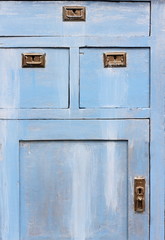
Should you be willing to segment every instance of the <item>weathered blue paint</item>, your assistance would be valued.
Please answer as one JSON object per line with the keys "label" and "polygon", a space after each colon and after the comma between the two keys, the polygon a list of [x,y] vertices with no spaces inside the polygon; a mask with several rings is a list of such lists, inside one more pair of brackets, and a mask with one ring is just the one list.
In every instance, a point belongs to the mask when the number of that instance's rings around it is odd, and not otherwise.
{"label": "weathered blue paint", "polygon": [[[68,108],[69,74],[69,49],[50,49],[32,48],[30,49],[22,48],[20,49],[0,49],[0,54],[3,59],[0,64],[1,74],[1,79],[4,83],[1,88],[0,98],[1,100],[0,107],[3,108],[64,108]],[[21,53],[39,53],[46,53],[46,64],[45,68],[21,68]],[[61,72],[61,67],[63,64],[63,69]]]}
{"label": "weathered blue paint", "polygon": [[[128,190],[127,181],[127,150],[128,146],[126,141],[86,141],[71,141],[66,140],[62,141],[26,141],[20,143],[20,177],[21,185],[20,189],[21,207],[20,211],[21,231],[21,239],[42,239],[47,238],[52,239],[112,239],[117,238],[127,240],[127,210],[128,212],[127,199]],[[123,194],[122,198],[118,197]]]}
{"label": "weathered blue paint", "polygon": [[165,239],[165,230],[164,232],[165,224],[165,220],[164,209],[165,203],[164,199],[165,195],[165,184],[164,180],[165,172],[165,147],[164,129],[165,123],[164,119],[165,105],[165,100],[164,96],[165,90],[165,81],[164,83],[165,75],[164,71],[165,67],[164,59],[165,53],[164,35],[165,29],[165,2],[162,0],[157,0],[152,2],[152,32],[153,38],[151,50],[151,114],[151,149],[151,174],[150,172],[151,180],[151,225],[150,227],[151,231],[150,236],[151,240]]}
{"label": "weathered blue paint", "polygon": [[[41,240],[45,239],[74,240],[164,240],[164,166],[164,98],[164,60],[165,4],[164,0],[151,0],[127,1],[88,1],[84,2],[72,1],[26,1],[0,2],[0,134],[0,240]],[[146,180],[146,211],[141,214],[135,214],[133,206],[133,179],[137,176],[144,176]],[[63,5],[81,5],[87,7],[87,22],[71,23],[62,21],[62,9]],[[102,54],[111,51],[122,51],[127,52],[128,63],[126,68],[104,69]],[[46,68],[25,69],[21,68],[21,54],[27,52],[46,52]]]}
{"label": "weathered blue paint", "polygon": [[[118,35],[123,36],[123,34],[129,36],[149,36],[150,16],[150,6],[149,2],[144,3],[134,2],[124,2],[119,5],[116,1],[110,4],[106,2],[95,2],[89,1],[84,2],[82,1],[78,2],[78,6],[87,6],[87,13],[86,22],[77,23],[77,22],[72,23],[64,22],[61,17],[62,15],[62,6],[67,6],[71,4],[76,7],[78,1],[58,1],[55,3],[50,1],[46,3],[43,1],[38,2],[34,1],[19,2],[13,1],[15,2],[0,2],[0,20],[1,24],[0,29],[0,35],[5,36],[50,36],[81,35],[85,36],[98,35]],[[133,17],[134,21],[130,21]],[[14,21],[12,20],[14,15]]]}
{"label": "weathered blue paint", "polygon": [[[119,107],[149,107],[149,49],[143,48],[81,48],[80,51],[80,108],[96,108]],[[128,55],[126,55],[127,66],[122,68],[104,68],[103,58],[103,54],[108,52],[124,52]]]}
{"label": "weathered blue paint", "polygon": [[[78,120],[59,120],[53,121],[37,120],[9,121],[0,121],[1,131],[4,137],[8,138],[5,148],[10,148],[10,152],[6,150],[1,163],[7,165],[3,172],[8,183],[7,189],[2,196],[4,201],[3,212],[4,216],[3,221],[3,239],[17,239],[18,231],[19,226],[20,228],[21,239],[43,239],[46,237],[53,239],[60,236],[63,238],[65,233],[66,239],[77,239],[77,234],[82,239],[91,237],[91,239],[104,237],[104,239],[112,239],[123,236],[125,240],[129,237],[131,240],[139,238],[139,234],[143,240],[148,239],[149,215],[149,130],[148,120],[94,120],[90,121]],[[143,215],[137,214],[133,211],[133,177],[139,175],[146,176],[146,210]],[[61,209],[62,220],[60,220],[59,213],[55,213]],[[136,225],[141,225],[140,233]],[[51,204],[55,206],[51,213]],[[91,222],[84,222],[86,218]],[[9,139],[11,132],[13,137]],[[39,225],[43,226],[38,230]],[[54,168],[59,165],[58,169]],[[111,220],[115,219],[116,223]],[[37,199],[33,199],[36,195]],[[37,205],[40,210],[37,210]],[[70,187],[68,190],[68,183]],[[92,220],[94,218],[96,222]]]}

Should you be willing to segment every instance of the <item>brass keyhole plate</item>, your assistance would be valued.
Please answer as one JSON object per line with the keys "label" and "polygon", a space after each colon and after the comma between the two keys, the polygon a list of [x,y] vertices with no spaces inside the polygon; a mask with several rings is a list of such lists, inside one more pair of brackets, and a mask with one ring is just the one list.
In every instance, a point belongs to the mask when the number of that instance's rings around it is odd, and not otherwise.
{"label": "brass keyhole plate", "polygon": [[103,56],[104,62],[104,66],[105,68],[118,67],[126,67],[127,63],[126,58],[126,53],[124,52],[111,52],[107,53],[104,53]]}
{"label": "brass keyhole plate", "polygon": [[82,6],[64,6],[63,9],[63,21],[85,21],[86,19],[86,8]]}
{"label": "brass keyhole plate", "polygon": [[141,177],[136,177],[134,180],[134,208],[135,212],[140,213],[144,212],[145,210],[145,178]]}

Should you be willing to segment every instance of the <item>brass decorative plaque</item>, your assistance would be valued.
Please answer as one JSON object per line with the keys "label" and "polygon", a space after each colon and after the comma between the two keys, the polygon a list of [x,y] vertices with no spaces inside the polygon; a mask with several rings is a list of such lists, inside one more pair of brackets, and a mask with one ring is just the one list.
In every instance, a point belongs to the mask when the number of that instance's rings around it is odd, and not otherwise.
{"label": "brass decorative plaque", "polygon": [[122,52],[108,52],[110,53],[105,53],[103,54],[104,62],[104,66],[105,68],[114,67],[126,67],[126,53]]}
{"label": "brass decorative plaque", "polygon": [[64,6],[63,9],[63,21],[85,21],[86,19],[86,8],[82,6]]}
{"label": "brass decorative plaque", "polygon": [[31,68],[37,67],[38,68],[44,68],[45,66],[45,58],[46,54],[38,53],[25,53],[23,54],[22,55],[22,67]]}

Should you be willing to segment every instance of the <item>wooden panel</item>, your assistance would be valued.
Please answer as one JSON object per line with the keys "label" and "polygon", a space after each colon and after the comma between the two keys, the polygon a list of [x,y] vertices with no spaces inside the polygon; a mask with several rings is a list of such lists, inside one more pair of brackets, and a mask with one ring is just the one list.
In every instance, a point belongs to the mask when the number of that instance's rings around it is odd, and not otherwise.
{"label": "wooden panel", "polygon": [[165,117],[165,80],[165,63],[164,59],[165,55],[165,1],[161,0],[152,1],[152,31],[153,39],[151,51],[151,82],[152,80],[151,89],[151,141],[151,180],[151,219],[151,228],[150,239],[153,240],[165,240],[165,175]]}
{"label": "wooden panel", "polygon": [[[53,119],[61,119],[65,118],[70,119],[83,118],[95,119],[110,118],[151,118],[151,120],[119,120],[110,122],[101,120],[93,121],[62,121],[19,121],[0,121],[0,188],[1,192],[0,201],[0,240],[20,240],[19,229],[19,140],[34,140],[34,145],[40,139],[44,140],[65,139],[83,139],[89,142],[93,137],[101,142],[111,138],[111,143],[116,141],[124,143],[128,139],[128,183],[129,211],[128,218],[129,226],[127,240],[164,240],[164,150],[163,146],[164,142],[164,60],[165,4],[164,0],[151,0],[151,10],[149,0],[117,0],[101,2],[71,2],[77,5],[85,5],[91,13],[93,3],[97,9],[104,7],[108,21],[103,20],[104,12],[95,11],[102,20],[94,23],[94,15],[87,16],[88,22],[80,23],[65,24],[61,21],[61,3],[70,5],[71,1],[65,2],[47,1],[26,1],[0,2],[0,18],[1,22],[0,29],[0,43],[1,47],[62,47],[114,47],[151,47],[151,110],[148,98],[148,91],[146,104],[147,108],[140,107],[132,109],[132,107],[127,108],[97,109],[78,109],[78,70],[78,51],[73,49],[72,54],[71,66],[73,83],[71,87],[71,98],[72,110],[68,109],[30,109],[19,109],[21,105],[19,98],[20,85],[16,83],[19,78],[14,69],[10,74],[7,70],[2,73],[10,60],[3,53],[0,64],[1,70],[1,94],[3,92],[0,103],[2,108],[0,114],[0,119]],[[140,174],[147,176],[147,207],[143,217],[131,211],[133,206],[132,199],[133,177]],[[151,132],[150,154],[151,158],[150,166],[151,176],[150,232],[149,237],[149,206],[148,191],[149,187],[148,170],[148,155],[149,121]],[[68,108],[68,103],[64,101],[63,106],[59,104],[53,107]],[[23,37],[33,35],[37,36],[41,35],[47,37]],[[11,73],[12,81],[5,81]],[[57,14],[56,6],[60,10],[57,20]],[[115,18],[114,9],[116,9],[117,19]],[[48,99],[54,103],[54,97]],[[8,35],[18,37],[3,37]],[[151,37],[149,33],[151,23]],[[31,102],[31,108],[35,101]],[[150,9],[152,18],[150,20]],[[20,142],[26,144],[30,142]],[[121,14],[121,5],[123,14]]]}
{"label": "wooden panel", "polygon": [[[0,36],[35,36],[40,35],[44,36],[55,35],[81,35],[85,36],[98,35],[119,35],[145,36],[149,35],[150,13],[150,6],[149,2],[91,2],[93,1],[86,2],[68,1],[47,2],[43,1],[24,1],[12,2],[2,1],[0,4]],[[87,10],[86,22],[63,22],[62,15],[62,6],[66,6],[74,5],[85,6]]]}
{"label": "wooden panel", "polygon": [[[32,171],[35,176],[35,169],[37,169],[37,176],[42,175],[43,165],[46,165],[45,169],[52,169],[52,175],[48,174],[45,176],[50,176],[54,182],[55,167],[48,168],[46,164],[46,158],[52,164],[57,160],[50,160],[53,159],[59,159],[59,164],[61,164],[57,171],[63,170],[61,172],[61,176],[66,175],[67,180],[63,177],[64,180],[60,186],[60,190],[66,180],[69,185],[69,183],[67,174],[72,171],[67,169],[75,169],[73,165],[69,168],[69,164],[74,158],[75,160],[81,168],[76,168],[81,177],[83,163],[88,165],[88,161],[84,160],[88,154],[86,154],[86,147],[89,151],[91,145],[92,145],[90,153],[92,157],[87,157],[88,159],[92,159],[92,163],[95,163],[95,159],[99,159],[98,164],[101,174],[103,170],[103,159],[105,155],[104,148],[100,147],[100,143],[112,144],[116,143],[115,158],[116,159],[115,166],[118,166],[120,172],[118,160],[125,170],[124,163],[127,158],[128,170],[128,218],[129,225],[126,225],[130,240],[138,240],[140,235],[142,240],[148,239],[149,209],[149,190],[148,186],[149,182],[148,174],[149,168],[148,162],[149,138],[149,125],[147,120],[126,120],[108,121],[104,120],[86,121],[80,120],[76,121],[72,120],[54,121],[26,121],[21,121],[19,138],[22,140],[31,142],[22,142],[25,146],[25,152],[31,154],[27,156],[26,163],[30,164],[27,170],[22,161],[23,171]],[[146,210],[142,215],[134,213],[133,204],[133,180],[135,176],[146,176]],[[126,150],[119,151],[118,144],[121,144],[121,148],[127,149],[128,153],[126,157]],[[26,230],[24,227],[26,223],[25,221],[22,227],[22,234],[24,234]],[[80,217],[79,222],[80,229],[84,229]],[[84,202],[83,193],[79,199],[80,203]],[[20,180],[29,175],[27,174],[21,174]],[[51,154],[50,152],[55,150],[48,150],[51,149],[58,149],[60,150]],[[40,155],[37,149],[38,144],[40,150],[43,154]],[[46,188],[45,187],[41,189],[42,196],[45,196],[43,192]],[[84,197],[88,203],[88,193]],[[37,153],[32,157],[32,161],[30,161],[32,155],[31,152]],[[38,158],[45,162],[40,165],[40,160],[36,159]],[[80,179],[79,187],[81,190],[81,182],[83,178]],[[47,150],[43,143],[49,146]],[[109,147],[111,155],[113,148]],[[104,239],[111,239],[110,236],[106,238],[106,234]],[[103,228],[105,234],[106,233],[107,228]],[[93,146],[96,141],[97,147],[93,147]],[[112,158],[108,157],[109,164]],[[42,142],[37,142],[37,140],[45,140]],[[98,239],[100,240],[102,236],[98,235]],[[30,177],[26,182],[31,182]],[[38,185],[41,180],[36,180]],[[24,187],[29,184],[23,184],[22,187]],[[69,193],[72,188],[68,187]],[[77,187],[78,181],[74,183]],[[89,225],[87,219],[87,230]],[[84,148],[85,141],[88,141]],[[75,142],[77,147],[73,147]],[[30,144],[29,151],[27,145]],[[58,147],[53,146],[58,143]],[[101,161],[102,165],[99,165],[99,161]],[[49,239],[54,239],[51,235]],[[38,236],[37,240],[42,238]],[[73,179],[70,176],[69,174],[69,179]],[[59,142],[56,140],[64,140]],[[85,154],[81,154],[83,150]],[[121,159],[122,163],[117,159]],[[35,194],[35,190],[31,192]],[[65,217],[66,222],[69,221]],[[70,225],[72,221],[70,217]],[[127,147],[126,140],[128,143],[128,147]],[[69,160],[64,161],[65,158]],[[100,214],[101,220],[103,219]],[[51,142],[47,140],[53,140]],[[71,140],[77,140],[72,142]],[[96,149],[96,153],[93,149]],[[74,150],[76,154],[73,154]],[[122,153],[120,156],[119,152]],[[119,214],[119,209],[117,211]],[[88,231],[84,233],[87,234]],[[102,193],[100,195],[101,198]]]}
{"label": "wooden panel", "polygon": [[[119,229],[119,234],[126,229],[128,233],[124,235],[125,239],[134,240],[144,240],[148,239],[149,221],[149,120],[85,120],[61,120],[51,121],[40,120],[6,121],[0,121],[0,132],[1,130],[0,143],[2,146],[3,160],[0,161],[0,185],[2,196],[0,199],[0,210],[2,221],[0,226],[2,239],[13,240],[13,235],[16,240],[20,239],[18,230],[20,221],[22,235],[22,239],[35,239],[40,240],[46,238],[54,240],[54,228],[59,235],[61,227],[68,223],[68,228],[72,230],[72,237],[76,232],[76,228],[84,231],[84,224],[82,219],[86,218],[86,230],[85,234],[92,230],[96,234],[94,238],[101,240],[101,235],[97,235],[93,229],[98,229],[98,222],[100,221],[104,225],[102,233],[106,235],[104,239],[111,239],[107,234],[111,233],[109,225]],[[112,220],[107,226],[106,213],[102,210],[106,209],[106,200],[103,201],[105,194],[110,197],[112,189],[108,186],[116,186],[115,184],[120,188],[119,195],[124,192],[123,187],[128,194],[128,203],[121,203],[119,198],[117,202],[120,206],[127,206],[127,218],[120,219],[119,214],[125,216],[125,209],[118,209],[114,212],[109,213],[110,218],[118,216],[123,227],[119,226],[113,225]],[[133,202],[133,184],[134,176],[146,176],[146,210],[142,215],[134,213]],[[86,212],[79,208],[81,218],[79,218],[77,213],[68,220],[66,213],[70,214],[74,205],[76,210],[75,201],[70,206],[69,202],[73,193],[71,183],[73,183],[78,192],[73,196],[84,206],[88,206],[88,197],[97,196],[95,199],[97,211],[92,210],[92,217],[96,213],[97,218],[89,224],[88,218],[84,217]],[[53,219],[53,222],[43,221],[42,216],[43,211],[39,211],[37,207],[38,203],[44,210],[48,219]],[[119,180],[123,175],[121,186],[117,182],[112,185],[111,179],[115,178]],[[31,228],[35,227],[34,236],[30,236],[27,227]],[[48,235],[43,238],[39,231],[47,231]],[[90,187],[92,194],[97,193],[96,195],[84,194]],[[79,223],[74,229],[72,224],[78,219]],[[94,184],[96,179],[97,185],[83,184],[89,181]],[[58,210],[55,215],[53,211],[49,213],[50,208]],[[117,167],[118,171],[112,171],[111,166]],[[58,220],[60,229],[54,227]],[[60,194],[56,197],[55,193],[56,188]],[[59,209],[55,205],[55,200],[60,205]],[[65,221],[62,221],[58,214],[59,212]],[[63,235],[69,230],[63,228]],[[19,202],[19,186],[20,188],[20,195],[21,205]],[[44,194],[46,192],[50,194],[50,198]],[[74,182],[72,176],[79,180]],[[46,198],[49,204],[43,203]],[[94,169],[92,166],[96,166],[98,173]],[[42,226],[36,224],[40,221]],[[33,216],[40,216],[38,219]],[[107,186],[104,190],[102,186]],[[28,219],[33,218],[33,222]],[[87,175],[84,174],[87,169]],[[112,202],[116,205],[116,201]],[[111,202],[110,206],[114,206]],[[69,209],[66,208],[69,204]]]}
{"label": "wooden panel", "polygon": [[40,38],[36,37],[0,37],[0,46],[1,48],[24,47],[30,47],[28,48],[35,47],[40,47],[38,48],[45,47],[62,47],[60,48],[67,47],[78,47],[76,48],[83,47],[100,47],[98,46],[105,47],[121,47],[147,47],[151,46],[152,39],[152,35],[151,37],[147,36],[138,36],[140,37],[134,36],[122,36],[122,37],[107,35],[106,37],[102,36],[88,36],[90,37],[76,36],[65,36],[65,41],[63,36],[51,36],[43,37],[41,36]]}
{"label": "wooden panel", "polygon": [[0,140],[1,148],[0,171],[0,239],[4,240],[6,239],[11,240],[16,239],[14,240],[19,240],[19,182],[19,149],[18,132],[18,128],[17,121],[5,121],[0,120]]}
{"label": "wooden panel", "polygon": [[68,109],[54,109],[56,110],[50,109],[33,109],[29,110],[25,109],[0,109],[0,118],[3,119],[46,119],[78,119],[93,119],[97,118],[106,119],[128,119],[126,118],[133,119],[148,119],[150,116],[150,109],[142,108],[132,109],[122,108],[102,109],[82,109],[78,110],[78,109],[74,110]]}
{"label": "wooden panel", "polygon": [[[80,51],[80,108],[118,107],[149,107],[149,48],[81,48]],[[103,54],[107,52],[127,52],[127,67],[108,68],[104,68],[103,58]]]}
{"label": "wooden panel", "polygon": [[127,142],[121,141],[58,141],[44,142],[22,142],[20,146],[20,159],[21,205],[21,239],[28,240],[49,238],[50,240],[59,239],[99,239],[112,240],[116,238],[127,240],[127,214],[128,210],[127,193]]}
{"label": "wooden panel", "polygon": [[[0,92],[0,107],[3,108],[68,108],[69,67],[69,51],[66,49],[48,49],[33,48],[29,49],[23,48],[18,49],[0,49],[1,59],[4,59],[0,63],[0,83],[1,87]],[[22,68],[22,53],[46,53],[46,63],[45,68]]]}

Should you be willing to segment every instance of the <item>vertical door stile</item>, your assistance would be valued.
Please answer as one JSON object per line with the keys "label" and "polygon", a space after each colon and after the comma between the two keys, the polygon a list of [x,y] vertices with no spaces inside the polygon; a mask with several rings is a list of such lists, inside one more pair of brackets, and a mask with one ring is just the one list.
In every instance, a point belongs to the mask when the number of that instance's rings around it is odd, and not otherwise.
{"label": "vertical door stile", "polygon": [[9,239],[19,240],[19,209],[20,205],[19,200],[19,151],[18,130],[19,132],[18,125],[18,120],[0,120],[0,151],[1,156],[0,165],[0,195],[1,193],[0,202],[0,239],[4,240]]}
{"label": "vertical door stile", "polygon": [[165,121],[164,117],[165,109],[165,60],[164,62],[165,54],[165,13],[165,1],[161,0],[151,1],[151,20],[152,18],[151,25],[152,46],[151,49],[151,118],[150,127],[151,131],[150,148],[150,164],[151,168],[150,177],[151,193],[150,197],[151,201],[150,210],[150,240],[162,240],[165,238],[164,231],[165,224],[164,219],[165,199],[164,195],[165,189],[165,182],[164,178],[165,174],[165,147],[164,129]]}
{"label": "vertical door stile", "polygon": [[70,77],[69,81],[70,89],[70,102],[69,107],[70,105],[70,110],[78,110],[79,108],[79,47],[71,47],[70,50]]}

